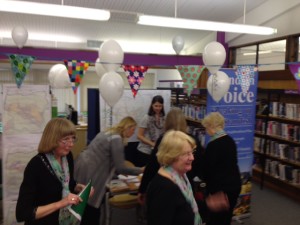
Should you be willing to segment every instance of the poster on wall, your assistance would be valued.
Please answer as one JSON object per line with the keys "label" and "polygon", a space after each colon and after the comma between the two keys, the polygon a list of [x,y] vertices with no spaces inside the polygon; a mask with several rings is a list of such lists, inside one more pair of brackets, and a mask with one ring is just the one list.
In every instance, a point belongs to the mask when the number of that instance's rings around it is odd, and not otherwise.
{"label": "poster on wall", "polygon": [[23,179],[23,173],[26,166],[30,159],[36,154],[39,141],[46,123],[51,119],[51,100],[48,85],[23,85],[20,89],[15,84],[11,85],[3,85],[3,112],[2,117],[3,121],[2,148],[2,159],[3,181],[3,217],[4,225],[9,225],[16,224],[15,212],[16,202],[18,195],[20,185]]}
{"label": "poster on wall", "polygon": [[223,97],[219,99],[209,93],[207,96],[207,113],[216,111],[221,113],[225,118],[225,130],[236,142],[238,150],[238,162],[241,174],[243,184],[241,193],[236,207],[234,211],[234,215],[239,217],[248,216],[250,212],[251,188],[251,182],[253,158],[254,136],[254,130],[256,110],[257,80],[258,75],[256,67],[252,66],[238,66],[237,69],[220,69],[230,78],[230,84],[228,92]]}
{"label": "poster on wall", "polygon": [[[164,104],[165,114],[167,114],[170,109],[171,103],[171,90],[145,90],[141,89],[134,98],[132,94],[131,90],[125,90],[120,100],[111,108],[105,101],[101,96],[101,91],[100,94],[100,130],[103,131],[113,125],[117,123],[123,118],[127,116],[131,116],[139,123],[143,117],[143,116],[147,114],[149,107],[151,104],[152,98],[156,95],[161,95],[164,100]],[[129,140],[129,142],[138,142],[137,138],[135,133]]]}

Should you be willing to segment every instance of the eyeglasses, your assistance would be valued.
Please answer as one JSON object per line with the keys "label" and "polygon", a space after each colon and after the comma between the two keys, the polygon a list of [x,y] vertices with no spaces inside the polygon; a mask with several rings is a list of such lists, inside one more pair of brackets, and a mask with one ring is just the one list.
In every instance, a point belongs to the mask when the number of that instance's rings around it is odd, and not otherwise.
{"label": "eyeglasses", "polygon": [[196,149],[194,149],[191,151],[180,154],[181,157],[187,158],[191,156],[195,156],[194,155],[196,151]]}
{"label": "eyeglasses", "polygon": [[73,143],[71,144],[73,144],[77,142],[78,140],[78,138],[74,136],[73,137],[69,137],[61,139],[60,142],[65,145]]}

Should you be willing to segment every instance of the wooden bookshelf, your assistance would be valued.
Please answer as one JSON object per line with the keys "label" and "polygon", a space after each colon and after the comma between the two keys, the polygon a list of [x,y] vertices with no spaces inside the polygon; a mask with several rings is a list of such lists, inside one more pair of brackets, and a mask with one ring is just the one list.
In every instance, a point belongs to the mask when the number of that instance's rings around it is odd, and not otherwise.
{"label": "wooden bookshelf", "polygon": [[[261,183],[261,187],[266,186],[275,190],[300,202],[300,135],[299,131],[300,123],[299,112],[297,111],[300,106],[300,96],[296,91],[286,92],[286,90],[275,90],[271,89],[267,90],[258,89],[258,98],[264,98],[264,104],[267,104],[267,108],[257,107],[258,109],[264,109],[262,114],[257,114],[256,119],[255,144],[254,157],[257,161],[253,168],[253,180]],[[285,106],[288,104],[292,104],[296,105],[296,113],[292,113],[293,117],[287,114]]]}

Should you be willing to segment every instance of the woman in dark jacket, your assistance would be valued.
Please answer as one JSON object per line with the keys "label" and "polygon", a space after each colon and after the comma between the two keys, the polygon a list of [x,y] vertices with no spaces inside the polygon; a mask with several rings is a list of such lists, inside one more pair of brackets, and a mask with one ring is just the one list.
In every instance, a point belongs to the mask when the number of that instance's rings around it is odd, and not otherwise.
{"label": "woman in dark jacket", "polygon": [[[233,214],[233,210],[236,204],[241,188],[241,181],[237,157],[237,147],[235,141],[224,131],[225,121],[224,117],[218,112],[212,112],[203,119],[202,123],[205,128],[207,133],[211,138],[206,147],[204,158],[204,179],[207,185],[207,191],[210,197],[218,194],[223,193],[228,200],[229,206],[226,210],[220,210],[217,212],[213,210],[210,210],[209,220],[207,221],[207,225],[230,225]],[[212,204],[219,203],[218,201]]]}
{"label": "woman in dark jacket", "polygon": [[24,172],[24,177],[20,189],[16,209],[16,217],[18,222],[25,222],[25,225],[50,225],[75,224],[77,219],[68,211],[68,206],[78,204],[81,200],[79,196],[75,194],[80,192],[85,186],[81,184],[77,184],[73,178],[73,159],[71,150],[76,140],[76,129],[73,123],[66,119],[60,118],[56,118],[49,121],[45,128],[40,142],[38,148],[38,154],[31,159],[27,165]]}
{"label": "woman in dark jacket", "polygon": [[[151,154],[151,157],[149,162],[145,168],[139,190],[138,198],[140,203],[144,205],[145,198],[145,194],[148,186],[151,181],[156,174],[160,167],[156,156],[158,149],[158,147],[163,137],[163,134],[157,141],[153,150]],[[177,130],[186,133],[188,132],[188,128],[185,116],[180,108],[173,107],[169,112],[166,117],[165,124],[165,131],[172,130]],[[202,179],[202,170],[201,166],[203,165],[202,159],[202,155],[204,151],[199,141],[195,138],[194,138],[197,146],[196,150],[194,154],[194,160],[192,164],[192,170],[186,173],[190,182],[193,186],[193,177],[197,176]]]}

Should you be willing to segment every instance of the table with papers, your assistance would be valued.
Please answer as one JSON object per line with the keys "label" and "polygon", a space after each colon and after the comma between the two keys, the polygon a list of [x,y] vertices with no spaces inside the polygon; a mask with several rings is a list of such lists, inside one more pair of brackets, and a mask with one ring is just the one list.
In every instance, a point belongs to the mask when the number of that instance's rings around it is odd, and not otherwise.
{"label": "table with papers", "polygon": [[127,194],[137,194],[139,187],[142,175],[137,176],[125,175],[118,175],[117,179],[113,179],[106,185],[108,190],[105,195],[105,224],[108,225],[110,224],[110,209],[109,198],[110,198],[116,195]]}

